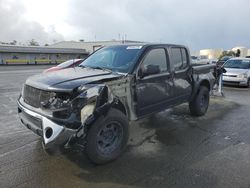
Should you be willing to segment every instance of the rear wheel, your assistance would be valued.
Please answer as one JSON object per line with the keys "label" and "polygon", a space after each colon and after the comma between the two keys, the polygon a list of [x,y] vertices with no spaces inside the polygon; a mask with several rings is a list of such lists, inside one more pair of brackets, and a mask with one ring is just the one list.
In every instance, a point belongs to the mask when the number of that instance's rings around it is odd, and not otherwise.
{"label": "rear wheel", "polygon": [[208,88],[204,86],[200,86],[200,88],[198,92],[191,102],[189,103],[189,107],[191,114],[192,115],[196,116],[200,116],[204,115],[207,111],[209,104],[209,92]]}
{"label": "rear wheel", "polygon": [[117,158],[121,154],[125,147],[127,143],[128,139],[128,121],[126,116],[120,111],[115,109],[111,109],[107,115],[104,118],[100,118],[91,126],[87,136],[87,142],[86,151],[89,159],[93,162],[97,164],[103,164],[111,161]]}

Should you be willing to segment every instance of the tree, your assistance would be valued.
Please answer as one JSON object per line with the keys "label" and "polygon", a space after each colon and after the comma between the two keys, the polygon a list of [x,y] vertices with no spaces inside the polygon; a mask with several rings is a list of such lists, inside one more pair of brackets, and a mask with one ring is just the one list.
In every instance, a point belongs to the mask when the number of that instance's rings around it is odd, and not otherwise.
{"label": "tree", "polygon": [[11,43],[10,41],[10,45],[16,45],[17,43],[16,39],[15,41],[14,39]]}
{"label": "tree", "polygon": [[235,56],[236,55],[234,51],[223,51],[221,55],[219,56],[219,60],[220,59],[225,56]]}
{"label": "tree", "polygon": [[238,50],[237,48],[236,57],[240,57],[241,52],[239,48]]}
{"label": "tree", "polygon": [[38,42],[36,41],[34,40],[36,39],[31,39],[31,41],[29,41],[29,46],[40,46]]}

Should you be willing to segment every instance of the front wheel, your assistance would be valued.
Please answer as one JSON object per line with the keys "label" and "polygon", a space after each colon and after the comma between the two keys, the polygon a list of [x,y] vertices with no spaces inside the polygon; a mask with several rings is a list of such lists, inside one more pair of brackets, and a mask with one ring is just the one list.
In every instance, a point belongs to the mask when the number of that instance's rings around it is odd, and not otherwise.
{"label": "front wheel", "polygon": [[208,88],[204,86],[200,86],[200,88],[198,92],[191,102],[189,103],[189,107],[191,114],[192,115],[196,116],[200,116],[204,115],[207,111],[209,104],[209,92]]}
{"label": "front wheel", "polygon": [[90,128],[88,133],[87,138],[86,152],[88,157],[93,163],[98,164],[104,164],[113,160],[117,158],[122,152],[127,144],[129,132],[128,129],[128,120],[126,116],[120,111],[115,109],[111,109],[107,115],[103,118],[100,117]]}

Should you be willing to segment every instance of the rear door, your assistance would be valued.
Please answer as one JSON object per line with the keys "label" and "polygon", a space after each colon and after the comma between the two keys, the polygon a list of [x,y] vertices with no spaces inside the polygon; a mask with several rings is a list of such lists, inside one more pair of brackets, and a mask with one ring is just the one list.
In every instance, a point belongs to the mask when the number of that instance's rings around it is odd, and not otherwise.
{"label": "rear door", "polygon": [[162,109],[166,108],[166,102],[172,98],[172,89],[173,83],[170,71],[169,59],[165,48],[161,47],[157,47],[149,50],[146,53],[139,66],[138,70],[142,70],[150,66],[158,66],[160,70],[158,74],[147,75],[141,78],[137,75],[136,87],[137,109],[137,115],[142,116],[153,112],[162,110]]}
{"label": "rear door", "polygon": [[170,59],[171,65],[171,71],[173,75],[173,81],[174,85],[173,88],[175,99],[177,103],[180,103],[184,101],[187,101],[191,95],[192,91],[192,88],[191,83],[192,83],[190,74],[189,69],[190,65],[190,61],[187,49],[183,47],[178,47],[174,46],[169,48]]}

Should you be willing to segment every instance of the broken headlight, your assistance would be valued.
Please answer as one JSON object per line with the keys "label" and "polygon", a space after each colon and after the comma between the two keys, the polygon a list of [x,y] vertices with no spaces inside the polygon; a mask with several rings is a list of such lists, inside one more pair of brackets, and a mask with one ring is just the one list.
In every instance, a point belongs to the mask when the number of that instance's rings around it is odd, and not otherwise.
{"label": "broken headlight", "polygon": [[69,94],[59,93],[50,93],[50,94],[49,98],[45,98],[44,100],[41,100],[41,105],[43,108],[52,109],[50,110],[63,109],[68,108],[70,105],[70,98]]}

